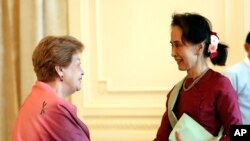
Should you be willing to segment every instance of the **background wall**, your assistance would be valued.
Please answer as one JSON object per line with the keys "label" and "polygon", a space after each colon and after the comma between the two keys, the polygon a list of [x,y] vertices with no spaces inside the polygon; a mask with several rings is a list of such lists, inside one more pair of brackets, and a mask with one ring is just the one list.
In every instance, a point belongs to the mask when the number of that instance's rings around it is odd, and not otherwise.
{"label": "background wall", "polygon": [[[196,12],[205,16],[210,19],[213,25],[213,31],[217,32],[221,41],[230,45],[228,62],[228,66],[244,58],[244,54],[243,46],[247,32],[249,31],[250,24],[247,5],[250,5],[250,0],[241,0],[237,1],[231,0],[191,0],[187,1],[179,0],[174,1],[169,0],[76,0],[69,3],[70,33],[81,38],[86,46],[86,49],[82,57],[84,64],[85,73],[83,86],[83,90],[71,97],[71,101],[78,106],[79,115],[90,129],[92,140],[97,141],[121,141],[126,140],[141,141],[152,140],[154,137],[161,121],[161,117],[165,109],[166,94],[178,80],[185,76],[185,72],[179,72],[175,61],[171,58],[170,33],[170,29],[171,15],[175,12]],[[219,71],[221,71],[225,68],[210,66]]]}

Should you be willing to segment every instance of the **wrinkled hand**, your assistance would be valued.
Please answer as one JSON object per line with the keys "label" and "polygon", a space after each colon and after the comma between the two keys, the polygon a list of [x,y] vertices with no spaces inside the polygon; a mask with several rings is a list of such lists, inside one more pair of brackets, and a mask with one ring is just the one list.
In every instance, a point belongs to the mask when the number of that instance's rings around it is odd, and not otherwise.
{"label": "wrinkled hand", "polygon": [[177,141],[182,141],[181,137],[178,131],[175,132],[176,140]]}

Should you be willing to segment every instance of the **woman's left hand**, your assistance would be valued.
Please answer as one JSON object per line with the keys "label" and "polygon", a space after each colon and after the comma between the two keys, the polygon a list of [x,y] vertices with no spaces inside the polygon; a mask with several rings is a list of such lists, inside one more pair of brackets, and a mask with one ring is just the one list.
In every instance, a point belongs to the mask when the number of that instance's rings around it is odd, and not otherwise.
{"label": "woman's left hand", "polygon": [[177,130],[175,133],[176,139],[176,141],[182,141],[180,134]]}

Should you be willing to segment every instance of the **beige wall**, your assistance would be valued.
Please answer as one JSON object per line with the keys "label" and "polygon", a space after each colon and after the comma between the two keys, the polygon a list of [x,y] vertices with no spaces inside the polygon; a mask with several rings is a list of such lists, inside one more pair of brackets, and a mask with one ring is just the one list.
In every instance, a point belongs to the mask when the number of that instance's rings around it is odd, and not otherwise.
{"label": "beige wall", "polygon": [[[249,10],[250,0],[191,0],[187,1],[181,0],[79,0],[69,1],[69,30],[70,34],[81,38],[86,46],[86,49],[82,57],[83,67],[85,71],[83,90],[71,97],[72,102],[77,105],[79,115],[90,128],[92,141],[121,141],[125,140],[140,141],[152,140],[155,135],[165,108],[166,94],[173,86],[176,82],[182,78],[185,74],[184,72],[179,72],[175,63],[170,55],[171,49],[169,41],[169,36],[171,16],[173,12],[196,12],[205,16],[210,19],[213,25],[213,30],[218,33],[221,40],[230,45],[229,57],[227,65],[231,65],[244,57],[243,43],[250,26]],[[224,68],[212,67],[221,72]]]}

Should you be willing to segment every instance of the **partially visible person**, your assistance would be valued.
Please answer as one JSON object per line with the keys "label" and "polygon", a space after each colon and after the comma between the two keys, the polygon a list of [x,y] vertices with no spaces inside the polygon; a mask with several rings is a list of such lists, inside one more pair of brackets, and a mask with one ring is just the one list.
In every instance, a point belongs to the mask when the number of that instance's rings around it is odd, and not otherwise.
{"label": "partially visible person", "polygon": [[47,36],[42,39],[34,50],[32,58],[34,70],[38,79],[33,86],[30,93],[22,105],[15,122],[12,137],[12,141],[90,141],[89,131],[87,127],[77,116],[77,112],[76,107],[64,99],[77,91],[81,89],[81,81],[84,73],[80,65],[81,65],[80,55],[84,47],[80,41],[71,36]]}
{"label": "partially visible person", "polygon": [[[214,65],[224,66],[227,58],[227,46],[220,43],[218,35],[212,31],[209,20],[201,15],[194,13],[186,13],[182,14],[174,14],[172,18],[171,29],[171,38],[170,42],[172,47],[172,56],[176,62],[180,71],[186,71],[187,73],[186,77],[174,86],[172,90],[167,94],[166,111],[162,117],[162,121],[154,141],[168,141],[171,132],[175,126],[174,117],[178,120],[184,115],[188,115],[199,124],[214,137],[218,136],[223,126],[224,129],[221,138],[218,138],[222,141],[229,141],[230,137],[229,133],[230,125],[242,123],[236,92],[230,82],[229,79],[220,73],[215,71],[208,67],[207,60],[208,57]],[[180,132],[175,132],[175,137],[177,141],[185,140],[185,139]]]}
{"label": "partially visible person", "polygon": [[243,124],[250,124],[250,32],[249,32],[246,38],[245,44],[244,47],[247,54],[247,56],[245,59],[238,63],[230,67],[223,72],[230,80],[233,86],[238,94],[238,100],[242,117],[243,121]]}

